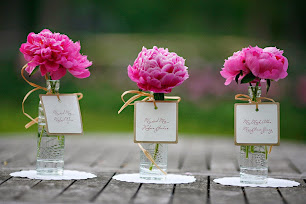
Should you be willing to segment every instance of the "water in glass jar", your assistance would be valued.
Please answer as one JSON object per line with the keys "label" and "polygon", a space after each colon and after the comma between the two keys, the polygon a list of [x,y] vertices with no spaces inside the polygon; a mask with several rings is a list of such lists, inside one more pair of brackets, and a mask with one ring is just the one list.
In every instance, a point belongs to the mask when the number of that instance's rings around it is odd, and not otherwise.
{"label": "water in glass jar", "polygon": [[[146,179],[149,180],[163,180],[167,177],[154,165],[152,165],[152,163],[145,155],[141,150],[140,153],[140,178]],[[146,149],[155,160],[154,160],[157,164],[163,171],[167,172],[167,155],[168,145],[166,144],[159,144],[157,148],[155,143],[146,143],[141,145],[144,147],[142,148]]]}
{"label": "water in glass jar", "polygon": [[37,174],[42,175],[63,175],[64,167],[64,152],[65,140],[64,136],[59,136],[47,135],[45,129],[44,125],[39,125],[39,128],[37,142],[37,161],[36,166]]}
{"label": "water in glass jar", "polygon": [[249,149],[248,155],[246,157],[246,149],[245,147],[241,147],[240,154],[240,181],[241,183],[254,184],[263,184],[267,183],[268,169],[268,161],[266,157],[264,146],[254,146],[252,153]]}

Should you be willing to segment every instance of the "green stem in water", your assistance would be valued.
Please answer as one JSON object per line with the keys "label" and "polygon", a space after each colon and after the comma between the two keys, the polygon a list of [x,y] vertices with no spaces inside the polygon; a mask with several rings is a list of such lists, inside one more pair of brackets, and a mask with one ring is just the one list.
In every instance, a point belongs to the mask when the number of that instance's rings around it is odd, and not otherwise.
{"label": "green stem in water", "polygon": [[[257,102],[257,94],[259,87],[259,82],[257,82],[255,87],[252,87],[251,85],[252,95],[252,101]],[[254,146],[250,146],[250,152],[253,153],[255,152],[255,148]],[[248,158],[249,148],[249,146],[246,146],[246,158]],[[255,110],[258,111],[258,109]]]}
{"label": "green stem in water", "polygon": [[268,158],[268,149],[266,145],[265,147],[265,155],[266,161]]}
{"label": "green stem in water", "polygon": [[249,148],[249,146],[246,146],[246,158],[248,158]]}
{"label": "green stem in water", "polygon": [[[164,101],[164,93],[153,93],[154,99],[158,101],[158,100],[160,101]],[[155,161],[156,159],[159,147],[159,146],[158,142],[155,146],[155,152],[154,150],[153,160]],[[151,170],[153,170],[153,165],[155,164],[151,163],[149,170],[153,171]]]}
{"label": "green stem in water", "polygon": [[254,154],[254,146],[250,146],[252,154],[253,152]]}
{"label": "green stem in water", "polygon": [[[154,162],[156,159],[159,147],[159,146],[158,142],[155,146],[155,151],[153,157]],[[150,170],[152,171],[153,167],[154,164],[152,162],[149,169]]]}
{"label": "green stem in water", "polygon": [[[259,88],[258,84],[259,86],[259,82],[257,82],[255,87],[252,87],[252,91],[253,95],[252,97],[252,101],[257,102],[257,93]],[[258,111],[258,109],[255,110]]]}
{"label": "green stem in water", "polygon": [[51,86],[51,90],[52,94],[55,94],[55,91],[56,83],[51,82],[50,84]]}

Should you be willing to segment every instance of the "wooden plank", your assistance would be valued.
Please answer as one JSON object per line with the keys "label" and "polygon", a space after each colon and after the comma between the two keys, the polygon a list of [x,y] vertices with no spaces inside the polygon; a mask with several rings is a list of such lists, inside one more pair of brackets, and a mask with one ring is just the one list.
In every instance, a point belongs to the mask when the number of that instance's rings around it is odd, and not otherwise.
{"label": "wooden plank", "polygon": [[50,180],[44,180],[39,183],[30,189],[24,194],[20,197],[17,199],[24,202],[44,203],[53,201],[64,189],[68,187],[74,182],[76,181],[72,180],[62,180],[58,181]]}
{"label": "wooden plank", "polygon": [[267,204],[283,203],[283,201],[281,197],[275,188],[259,188],[249,187],[245,187],[246,198],[247,198],[249,204],[258,204],[258,202],[261,202]]}
{"label": "wooden plank", "polygon": [[0,200],[3,201],[8,201],[17,199],[23,194],[30,190],[32,186],[33,186],[39,182],[39,180],[34,180],[22,178],[13,177],[1,185],[0,186]]}
{"label": "wooden plank", "polygon": [[0,154],[0,168],[4,168],[23,167],[29,167],[31,166],[30,162],[31,154],[31,150],[36,151],[36,149],[31,148],[34,146],[30,143],[34,140],[28,138],[28,140],[27,141],[24,137],[19,139],[14,138],[10,140],[7,139],[3,140],[1,138],[1,143],[4,143],[6,147],[6,150]]}
{"label": "wooden plank", "polygon": [[114,174],[115,173],[98,173],[96,178],[89,179],[85,180],[79,180],[74,183],[70,187],[60,194],[59,193],[53,201],[54,202],[59,202],[57,203],[67,202],[71,202],[76,201],[84,203],[89,202],[98,195],[100,190],[105,186]]}
{"label": "wooden plank", "polygon": [[242,187],[230,186],[226,186],[213,182],[213,180],[217,177],[211,177],[210,180],[210,203],[213,204],[236,203],[234,204],[243,203],[244,203],[244,199],[243,192],[241,188]]}
{"label": "wooden plank", "polygon": [[220,173],[233,174],[233,172],[238,175],[238,161],[237,163],[238,155],[238,148],[240,147],[235,146],[232,140],[214,140],[213,144],[211,146],[213,147],[211,153],[211,172],[216,173]]}
{"label": "wooden plank", "polygon": [[292,166],[289,159],[288,159],[286,154],[284,153],[280,147],[273,147],[271,154],[270,153],[268,161],[269,171],[270,171],[269,174],[272,175],[281,175],[293,177],[297,177],[301,174],[296,169],[292,168]]}
{"label": "wooden plank", "polygon": [[0,186],[4,183],[9,179],[12,177],[9,175],[9,173],[11,171],[3,170],[5,169],[0,169]]}
{"label": "wooden plank", "polygon": [[179,136],[179,139],[177,144],[169,144],[168,147],[168,167],[168,172],[172,173],[176,173],[180,171],[181,167],[186,155],[186,149],[185,149],[188,144],[190,144],[189,140],[187,140],[184,138]]}
{"label": "wooden plank", "polygon": [[[135,172],[139,172],[139,167],[140,151],[141,151],[137,144],[132,143],[132,146],[127,147],[121,150],[121,152],[117,152],[114,154],[119,154],[120,162],[123,162],[120,164],[122,164],[120,172],[124,171]],[[110,166],[110,163],[106,162],[105,162],[107,166],[113,167],[112,165]],[[124,156],[126,157],[123,157]]]}
{"label": "wooden plank", "polygon": [[285,143],[285,144],[281,146],[281,149],[284,154],[289,160],[290,162],[301,174],[306,173],[306,157],[301,155],[306,155],[306,145],[302,144]]}
{"label": "wooden plank", "polygon": [[94,169],[102,171],[107,171],[114,170],[118,172],[124,169],[124,171],[129,170],[137,171],[139,167],[139,162],[138,147],[136,146],[127,145],[121,144],[122,145],[117,145],[115,149],[113,148],[106,153],[104,157],[98,160],[96,166],[95,164]]}
{"label": "wooden plank", "polygon": [[186,157],[184,160],[181,171],[184,173],[187,172],[197,173],[202,172],[206,172],[211,169],[210,168],[210,163],[211,153],[210,142],[209,140],[201,141],[200,142],[197,138],[192,140],[191,139],[192,143],[188,145],[185,146],[189,147],[185,149],[185,153]]}
{"label": "wooden plank", "polygon": [[301,183],[301,185],[297,187],[287,188],[278,188],[278,190],[285,201],[286,202],[290,204],[305,204],[306,202],[306,185],[304,180],[300,179],[293,179],[296,181],[300,183]]}
{"label": "wooden plank", "polygon": [[161,184],[142,184],[142,185],[137,194],[135,198],[132,203],[138,204],[139,203],[144,204],[142,203],[150,204],[154,204],[156,203],[161,204],[165,204],[169,202],[171,198],[173,189],[173,185],[167,184],[159,185]]}
{"label": "wooden plank", "polygon": [[188,204],[186,203],[199,204],[206,203],[207,199],[207,177],[205,176],[196,176],[196,182],[188,184],[176,184],[175,189],[173,197],[173,203],[178,204]]}
{"label": "wooden plank", "polygon": [[108,203],[115,204],[128,203],[136,193],[141,184],[137,183],[135,183],[121,182],[113,179],[107,186],[103,192],[99,195],[95,201],[95,203]]}
{"label": "wooden plank", "polygon": [[[101,149],[99,143],[95,140],[89,140],[87,141],[83,141],[76,144],[70,144],[74,146],[74,150],[70,152],[70,157],[65,162],[65,168],[70,169],[80,169],[87,170],[91,169],[91,164],[102,154],[103,156],[103,152],[99,149]],[[104,149],[103,147],[102,150]]]}
{"label": "wooden plank", "polygon": [[35,168],[35,164],[37,164],[32,162],[35,161],[36,161],[36,156],[37,152],[36,151],[36,147],[34,148],[33,149],[32,145],[28,145],[24,144],[23,147],[19,147],[20,151],[12,157],[7,160],[7,163],[6,168],[13,168],[24,169]]}

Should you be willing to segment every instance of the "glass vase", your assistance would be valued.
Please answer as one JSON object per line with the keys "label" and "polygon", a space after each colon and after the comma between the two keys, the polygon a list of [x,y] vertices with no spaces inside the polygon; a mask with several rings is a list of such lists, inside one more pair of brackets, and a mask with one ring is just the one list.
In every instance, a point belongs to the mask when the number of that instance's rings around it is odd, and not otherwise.
{"label": "glass vase", "polygon": [[[142,147],[151,155],[157,165],[165,172],[167,172],[167,164],[168,148],[168,144],[160,143],[141,143]],[[164,180],[167,176],[155,166],[146,156],[143,152],[144,151],[140,150],[140,178],[146,179],[149,180]]]}
{"label": "glass vase", "polygon": [[[64,155],[65,139],[64,135],[48,135],[46,131],[46,126],[45,117],[41,101],[39,103],[38,132],[37,143],[37,157],[36,170],[38,175],[63,175],[64,167]],[[47,80],[47,88],[49,93],[55,94],[59,94],[60,80]]]}
{"label": "glass vase", "polygon": [[[241,146],[240,149],[239,161],[240,165],[240,183],[255,184],[263,184],[267,183],[268,171],[268,153],[267,146]],[[252,100],[252,101],[256,101],[259,96],[260,98],[261,94],[261,87],[255,86],[249,86],[248,91],[249,95]]]}

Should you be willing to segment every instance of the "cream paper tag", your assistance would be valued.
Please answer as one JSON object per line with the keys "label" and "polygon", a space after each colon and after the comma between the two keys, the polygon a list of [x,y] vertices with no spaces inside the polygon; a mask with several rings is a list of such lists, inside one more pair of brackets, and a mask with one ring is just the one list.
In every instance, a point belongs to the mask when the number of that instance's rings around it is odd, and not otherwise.
{"label": "cream paper tag", "polygon": [[46,130],[49,135],[83,135],[83,128],[80,110],[78,98],[76,94],[59,94],[59,100],[57,95],[45,95],[41,94],[40,97],[45,115],[46,126]]}
{"label": "cream paper tag", "polygon": [[258,103],[258,111],[256,111],[256,104],[235,103],[235,145],[261,145],[278,146],[280,143],[280,124],[279,107],[279,103],[273,103],[268,102],[264,103]]}
{"label": "cream paper tag", "polygon": [[134,107],[134,143],[178,143],[178,101],[156,101],[157,110],[154,107],[154,102],[148,102],[136,101]]}

